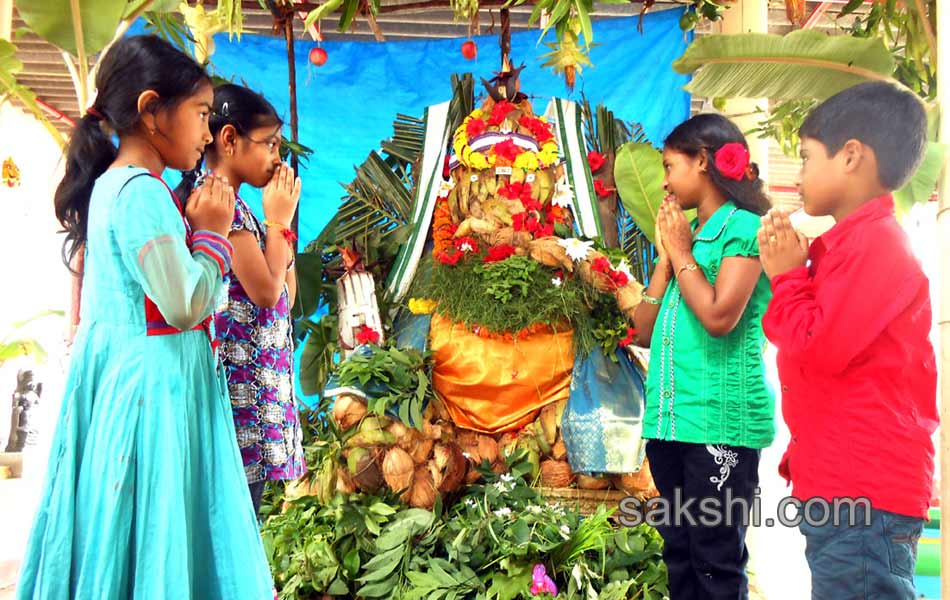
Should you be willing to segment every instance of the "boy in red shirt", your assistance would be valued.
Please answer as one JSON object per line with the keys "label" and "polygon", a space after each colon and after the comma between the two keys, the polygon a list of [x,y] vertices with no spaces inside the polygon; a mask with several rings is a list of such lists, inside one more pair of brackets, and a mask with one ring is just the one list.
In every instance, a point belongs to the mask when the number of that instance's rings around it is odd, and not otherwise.
{"label": "boy in red shirt", "polygon": [[932,435],[937,426],[935,353],[929,340],[931,317],[929,284],[895,215],[891,192],[904,184],[920,164],[926,141],[926,117],[921,101],[911,93],[881,81],[854,86],[826,100],[809,115],[800,129],[802,166],[800,188],[806,214],[835,217],[836,225],[810,245],[791,225],[786,213],[773,210],[763,218],[759,238],[762,265],[772,284],[773,297],[762,322],[766,336],[777,347],[783,412],[792,437],[779,470],[793,485],[793,496],[805,503],[800,528],[806,539],[806,555],[812,574],[812,598],[818,600],[880,598],[915,599],[913,580],[917,544],[931,497],[934,466]]}

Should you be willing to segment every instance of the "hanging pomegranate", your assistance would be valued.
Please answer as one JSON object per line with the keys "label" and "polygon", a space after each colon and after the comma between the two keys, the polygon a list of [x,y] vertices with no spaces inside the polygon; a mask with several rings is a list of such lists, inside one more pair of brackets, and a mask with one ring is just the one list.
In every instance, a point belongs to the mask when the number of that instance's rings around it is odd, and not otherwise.
{"label": "hanging pomegranate", "polygon": [[476,58],[477,54],[477,46],[475,42],[471,40],[467,40],[462,44],[461,49],[462,56],[467,60],[472,60]]}
{"label": "hanging pomegranate", "polygon": [[328,55],[326,51],[320,47],[316,47],[311,49],[309,53],[309,59],[311,63],[317,66],[322,66],[326,63],[328,59]]}

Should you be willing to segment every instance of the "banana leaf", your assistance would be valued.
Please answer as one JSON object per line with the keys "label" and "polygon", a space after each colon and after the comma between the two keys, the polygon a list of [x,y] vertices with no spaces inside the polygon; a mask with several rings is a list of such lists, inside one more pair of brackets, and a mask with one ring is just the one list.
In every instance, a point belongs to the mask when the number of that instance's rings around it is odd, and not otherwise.
{"label": "banana leaf", "polygon": [[768,98],[775,100],[825,99],[844,89],[868,80],[894,80],[895,60],[882,39],[876,38],[861,39],[848,36],[828,36],[815,30],[796,30],[784,36],[754,33],[703,36],[696,39],[673,65],[675,72],[694,75],[692,81],[684,89],[696,95],[706,97],[729,97]]}
{"label": "banana leaf", "polygon": [[903,187],[894,192],[895,207],[898,214],[905,214],[914,204],[927,202],[935,190],[942,170],[945,166],[948,152],[948,145],[933,142],[929,142],[922,162],[913,176]]}
{"label": "banana leaf", "polygon": [[[111,42],[129,3],[127,0],[17,0],[16,7],[19,15],[31,30],[45,40],[74,56],[78,54],[77,32],[81,35],[84,52],[87,56],[94,54]],[[78,5],[80,14],[81,28],[79,32],[74,30],[72,5]]]}
{"label": "banana leaf", "polygon": [[16,49],[13,44],[5,40],[0,40],[0,105],[8,97],[15,98],[40,121],[61,148],[65,148],[66,140],[47,118],[36,100],[36,95],[30,88],[19,83],[16,77],[22,72],[23,64],[15,55]]}

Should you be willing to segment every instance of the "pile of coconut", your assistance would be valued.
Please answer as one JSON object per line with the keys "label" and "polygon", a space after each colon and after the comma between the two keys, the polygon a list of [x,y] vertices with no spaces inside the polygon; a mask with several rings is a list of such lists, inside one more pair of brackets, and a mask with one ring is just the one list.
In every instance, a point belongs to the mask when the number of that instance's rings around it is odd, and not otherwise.
{"label": "pile of coconut", "polygon": [[573,473],[567,459],[567,452],[560,426],[566,400],[546,406],[535,421],[520,431],[491,435],[455,427],[441,401],[435,398],[424,411],[422,429],[408,427],[399,420],[368,413],[365,401],[353,395],[341,394],[335,400],[332,416],[344,435],[343,464],[316,466],[322,472],[304,477],[288,486],[284,495],[289,499],[312,494],[328,499],[336,492],[346,495],[359,491],[376,494],[385,487],[397,493],[404,502],[416,508],[432,509],[437,496],[444,497],[480,480],[482,476],[477,467],[488,467],[496,473],[507,472],[506,456],[523,449],[533,469],[534,480],[545,488],[564,488],[575,487],[587,490],[617,489],[645,500],[658,495],[646,460],[638,473],[596,477]]}

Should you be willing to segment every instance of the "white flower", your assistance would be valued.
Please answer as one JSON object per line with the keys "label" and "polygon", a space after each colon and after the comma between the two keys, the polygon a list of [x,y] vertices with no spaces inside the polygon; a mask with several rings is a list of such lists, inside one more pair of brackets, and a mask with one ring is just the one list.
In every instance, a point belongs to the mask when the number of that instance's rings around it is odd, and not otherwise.
{"label": "white flower", "polygon": [[585,241],[575,238],[568,238],[566,239],[559,239],[558,244],[565,248],[567,254],[572,260],[577,261],[585,259],[590,252],[594,244],[592,241]]}
{"label": "white flower", "polygon": [[526,507],[527,511],[533,514],[538,515],[543,513],[543,509],[539,506],[535,505],[530,505]]}
{"label": "white flower", "polygon": [[472,458],[470,454],[466,452],[463,452],[462,454],[465,458],[470,460]]}
{"label": "white flower", "polygon": [[557,206],[570,209],[574,195],[571,186],[565,179],[561,179],[556,184],[554,194],[552,198],[552,203]]}
{"label": "white flower", "polygon": [[506,517],[511,515],[512,513],[511,509],[507,507],[505,507],[494,511],[494,514],[499,517]]}
{"label": "white flower", "polygon": [[561,277],[555,277],[551,279],[552,286],[559,287],[563,284]]}
{"label": "white flower", "polygon": [[615,269],[615,270],[623,273],[627,276],[629,280],[633,281],[634,277],[630,270],[630,265],[626,259],[621,259],[620,263]]}
{"label": "white flower", "polygon": [[571,531],[568,525],[562,525],[560,528],[560,532],[562,536],[565,539],[569,539],[571,535]]}
{"label": "white flower", "polygon": [[467,242],[463,242],[459,247],[459,251],[460,250],[465,253],[472,252],[474,249],[470,243],[466,241]]}
{"label": "white flower", "polygon": [[465,504],[470,507],[474,508],[478,505],[477,504],[475,500],[471,498],[470,498],[466,500]]}
{"label": "white flower", "polygon": [[508,473],[505,473],[501,475],[499,479],[504,482],[509,483],[513,483],[515,480],[514,476]]}

